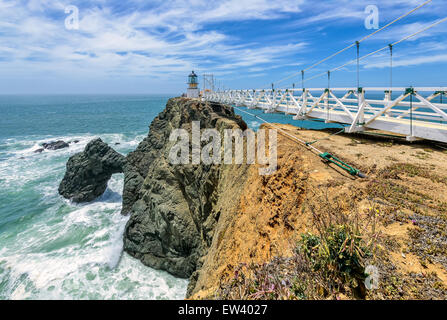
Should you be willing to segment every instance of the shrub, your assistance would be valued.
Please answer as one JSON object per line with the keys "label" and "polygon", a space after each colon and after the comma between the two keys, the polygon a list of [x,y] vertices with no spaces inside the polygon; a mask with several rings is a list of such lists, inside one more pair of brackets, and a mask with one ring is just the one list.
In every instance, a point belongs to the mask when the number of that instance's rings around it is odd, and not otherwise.
{"label": "shrub", "polygon": [[326,196],[322,206],[318,208],[309,206],[313,219],[315,233],[303,233],[295,246],[292,257],[277,257],[269,262],[262,264],[241,264],[236,270],[232,279],[222,284],[216,294],[217,299],[311,299],[336,298],[340,293],[357,298],[364,298],[366,293],[364,282],[366,276],[365,271],[365,261],[373,256],[374,249],[377,238],[375,231],[375,222],[376,210],[369,210],[366,217],[361,218],[352,205],[347,205],[352,211],[347,214],[343,211],[347,203],[337,202],[331,203]]}
{"label": "shrub", "polygon": [[305,254],[311,266],[312,272],[318,273],[325,280],[325,284],[324,288],[327,294],[333,294],[346,291],[345,285],[350,288],[356,296],[364,296],[365,264],[365,258],[371,257],[371,251],[365,244],[361,235],[350,225],[331,225],[318,236],[311,234],[303,234],[301,240],[297,248],[299,254]]}

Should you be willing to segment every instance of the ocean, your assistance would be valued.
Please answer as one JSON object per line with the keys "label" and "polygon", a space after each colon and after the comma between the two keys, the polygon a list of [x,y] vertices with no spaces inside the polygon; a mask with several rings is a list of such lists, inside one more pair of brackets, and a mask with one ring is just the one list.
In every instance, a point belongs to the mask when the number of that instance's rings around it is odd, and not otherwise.
{"label": "ocean", "polygon": [[[58,185],[64,175],[66,162],[70,156],[83,150],[86,144],[94,138],[99,137],[123,154],[131,152],[147,134],[150,122],[164,107],[169,97],[165,96],[0,96],[0,299],[183,299],[186,293],[187,281],[147,267],[123,252],[122,236],[128,218],[120,215],[123,174],[113,176],[104,195],[92,203],[77,205],[71,203],[58,195]],[[66,149],[35,154],[41,143],[55,140],[80,141]]]}
{"label": "ocean", "polygon": [[[81,151],[90,140],[99,137],[120,153],[126,154],[135,149],[140,141],[147,135],[149,125],[156,115],[164,109],[169,96],[143,95],[99,95],[0,96],[0,299],[181,299],[185,297],[188,281],[147,267],[123,252],[122,236],[128,218],[120,215],[123,183],[123,174],[113,176],[104,195],[92,203],[82,204],[73,204],[58,195],[58,186],[65,172],[65,164],[69,157]],[[264,114],[265,119],[272,122],[288,123],[309,128],[322,128],[324,124],[306,121],[293,121],[291,116]],[[72,141],[80,140],[65,149],[35,153],[42,143],[56,140]],[[252,129],[257,129],[261,123],[255,118],[237,111]],[[262,114],[261,110],[249,110],[256,114]]]}

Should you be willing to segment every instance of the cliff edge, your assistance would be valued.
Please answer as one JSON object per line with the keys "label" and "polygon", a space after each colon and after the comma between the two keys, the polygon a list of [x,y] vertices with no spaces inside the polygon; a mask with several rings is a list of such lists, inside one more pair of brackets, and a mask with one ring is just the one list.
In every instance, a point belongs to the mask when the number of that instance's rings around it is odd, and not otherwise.
{"label": "cliff edge", "polygon": [[240,193],[241,184],[237,181],[242,181],[247,169],[243,166],[225,166],[200,164],[196,165],[190,164],[174,165],[169,162],[169,153],[176,141],[168,140],[173,129],[183,129],[191,135],[192,121],[200,121],[200,130],[215,129],[221,131],[236,128],[244,131],[247,127],[240,117],[235,115],[232,108],[221,104],[205,103],[193,99],[169,99],[165,110],[152,122],[148,137],[127,158],[125,169],[125,183],[123,195],[123,213],[131,215],[127,224],[124,236],[124,250],[150,267],[165,270],[179,277],[190,277],[201,264],[201,260],[213,240],[214,228],[223,210],[230,210],[232,202],[222,203],[220,195],[230,193],[237,197]]}
{"label": "cliff edge", "polygon": [[272,176],[258,176],[256,165],[249,168],[243,193],[234,211],[221,216],[216,226],[213,241],[199,271],[195,287],[191,291],[190,299],[421,299],[447,299],[447,201],[447,153],[445,147],[427,143],[415,144],[375,136],[357,135],[333,135],[334,131],[305,130],[290,125],[274,124],[273,126],[307,141],[319,141],[314,145],[324,152],[329,152],[367,174],[365,179],[354,178],[337,167],[325,163],[316,155],[284,134],[278,134],[278,169]]}
{"label": "cliff edge", "polygon": [[[124,158],[99,140],[89,143],[84,152],[70,158],[60,191],[66,197],[89,201],[102,194],[112,173],[124,172],[123,214],[130,215],[124,234],[124,250],[150,267],[165,270],[179,277],[190,278],[187,297],[193,299],[217,298],[228,299],[447,299],[447,293],[447,180],[447,154],[444,147],[433,144],[414,144],[377,136],[333,134],[331,130],[321,131],[305,130],[289,125],[262,125],[264,129],[279,129],[277,145],[277,170],[270,175],[259,175],[259,164],[192,164],[190,149],[190,164],[172,164],[168,157],[176,141],[171,141],[170,136],[175,129],[183,129],[191,139],[193,130],[192,123],[199,120],[201,134],[207,129],[215,129],[221,134],[227,129],[247,130],[247,125],[230,107],[222,104],[201,102],[195,99],[175,98],[168,101],[166,108],[151,124],[149,133],[136,150]],[[283,133],[311,142],[324,152],[328,152],[366,173],[366,179],[355,178],[339,168],[322,161],[320,157]],[[201,147],[209,142],[202,140]]]}

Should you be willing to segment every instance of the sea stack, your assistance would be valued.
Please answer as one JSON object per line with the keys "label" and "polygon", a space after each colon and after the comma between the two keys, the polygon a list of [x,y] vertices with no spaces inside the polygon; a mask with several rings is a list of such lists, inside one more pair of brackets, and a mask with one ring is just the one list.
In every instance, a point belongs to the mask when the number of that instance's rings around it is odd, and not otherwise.
{"label": "sea stack", "polygon": [[59,187],[59,194],[66,198],[78,203],[92,201],[103,194],[107,188],[107,184],[112,175],[116,173],[122,173],[125,161],[125,157],[114,150],[106,144],[99,138],[88,143],[84,151],[73,156],[68,159],[66,173]]}

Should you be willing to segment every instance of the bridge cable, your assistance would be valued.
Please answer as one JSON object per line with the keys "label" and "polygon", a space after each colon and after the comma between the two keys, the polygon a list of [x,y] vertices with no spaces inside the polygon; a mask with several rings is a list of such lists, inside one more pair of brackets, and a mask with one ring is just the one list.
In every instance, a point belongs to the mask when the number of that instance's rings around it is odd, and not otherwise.
{"label": "bridge cable", "polygon": [[[397,18],[389,23],[383,27],[364,37],[358,41],[355,42],[351,44],[337,52],[325,58],[303,70],[304,72],[314,68],[319,65],[328,60],[338,55],[355,46],[356,46],[357,42],[360,43],[366,40],[374,35],[406,17],[412,13],[427,5],[428,4],[434,0],[428,0],[405,14]],[[300,73],[298,72],[276,82],[278,84],[291,78],[295,77],[295,76]]]}
{"label": "bridge cable", "polygon": [[308,149],[317,153],[320,158],[325,162],[334,164],[340,168],[344,170],[353,176],[356,176],[362,178],[366,178],[366,175],[359,170],[353,167],[327,152],[323,152],[312,145],[312,143],[308,143],[294,135],[289,133],[276,125],[254,114],[245,111],[235,106],[232,107],[244,113],[254,117],[276,129],[284,135],[299,143]]}
{"label": "bridge cable", "polygon": [[304,81],[305,71],[303,70],[301,71],[302,77],[302,88],[304,92]]}
{"label": "bridge cable", "polygon": [[[330,137],[341,134],[346,132],[345,128],[350,126],[348,126],[344,127],[343,125],[341,130],[334,133],[324,138],[318,139],[310,142],[306,142],[306,144],[307,146],[312,145],[319,142],[324,140],[328,140]],[[310,119],[309,121],[311,121]]]}
{"label": "bridge cable", "polygon": [[433,1],[434,0],[429,0],[410,11],[394,20],[383,27],[364,37],[360,40],[350,45],[341,50],[326,58],[320,61],[305,69],[303,71],[307,71],[332,58],[355,46],[357,42],[360,43],[366,40],[374,35],[406,17],[412,13],[423,7]]}
{"label": "bridge cable", "polygon": [[328,79],[327,96],[326,102],[327,116],[327,121],[329,121],[329,107],[330,91],[330,76],[331,72],[329,71],[327,71]]}
{"label": "bridge cable", "polygon": [[393,80],[393,45],[391,44],[389,44],[390,52],[390,88],[389,92],[390,96],[390,100],[392,100],[392,96]]}
{"label": "bridge cable", "polygon": [[413,91],[410,96],[410,137],[413,137]]}
{"label": "bridge cable", "polygon": [[357,52],[357,88],[360,88],[360,43],[358,42],[356,42]]}
{"label": "bridge cable", "polygon": [[361,101],[360,94],[361,94],[360,91],[360,42],[357,41],[356,43],[357,53],[357,92],[358,90],[357,97],[357,102],[358,108],[360,111],[360,99]]}
{"label": "bridge cable", "polygon": [[[447,17],[441,19],[434,23],[420,30],[401,39],[391,44],[393,47],[399,44],[432,28],[446,21],[447,21]],[[374,51],[359,58],[359,61],[361,61],[384,50],[389,48],[390,45],[388,45],[384,47]],[[338,71],[339,70],[357,61],[357,59],[354,59],[342,65],[330,70],[332,72]],[[318,74],[310,78],[305,79],[304,82],[306,82],[322,76],[326,75],[327,71],[322,73]]]}

